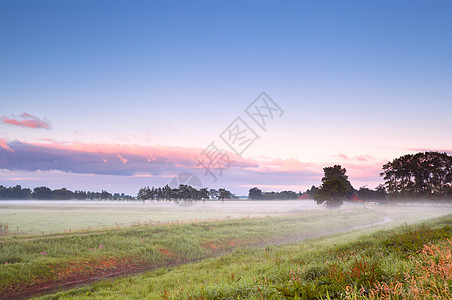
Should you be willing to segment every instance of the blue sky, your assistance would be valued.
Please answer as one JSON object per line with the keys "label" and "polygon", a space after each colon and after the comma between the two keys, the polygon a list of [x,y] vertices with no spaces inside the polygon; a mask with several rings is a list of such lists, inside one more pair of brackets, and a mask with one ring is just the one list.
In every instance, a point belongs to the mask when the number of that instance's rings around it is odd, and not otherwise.
{"label": "blue sky", "polygon": [[[204,178],[208,186],[223,185],[238,193],[246,193],[248,185],[268,186],[276,190],[288,187],[298,191],[320,183],[323,166],[339,163],[347,167],[352,184],[356,187],[367,184],[372,188],[381,182],[378,175],[381,164],[400,155],[425,149],[452,151],[452,139],[450,113],[452,106],[452,3],[445,1],[174,1],[1,1],[0,9],[0,116],[21,121],[21,114],[26,113],[51,124],[50,129],[26,127],[5,122],[0,123],[0,137],[10,149],[29,144],[45,152],[46,160],[40,156],[28,164],[40,167],[26,168],[20,162],[16,151],[0,150],[0,184],[31,186],[47,183],[52,187],[68,186],[91,189],[108,187],[113,191],[134,193],[143,185],[164,185],[169,177],[181,171],[200,171],[189,165],[180,168],[174,160],[160,176],[136,179],[132,174],[144,175],[142,169],[107,175],[87,167],[86,172],[72,166],[84,155],[78,144],[89,144],[86,149],[116,149],[114,155],[131,156],[132,146],[140,148],[140,155],[166,156],[166,146],[182,148],[180,156],[201,150],[219,135],[263,90],[284,109],[284,115],[272,122],[267,132],[243,154],[255,167],[234,167],[215,184]],[[65,155],[72,157],[64,168],[46,164],[52,156],[64,155],[47,148],[64,144]],[[148,174],[156,173],[151,164]]]}

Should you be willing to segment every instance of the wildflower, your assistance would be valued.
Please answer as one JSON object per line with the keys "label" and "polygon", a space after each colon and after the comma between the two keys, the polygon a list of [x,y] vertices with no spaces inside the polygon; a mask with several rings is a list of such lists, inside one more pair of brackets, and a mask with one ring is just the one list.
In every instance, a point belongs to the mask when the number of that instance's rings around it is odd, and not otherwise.
{"label": "wildflower", "polygon": [[47,255],[46,251],[42,251],[44,252],[40,252],[40,254],[46,256]]}

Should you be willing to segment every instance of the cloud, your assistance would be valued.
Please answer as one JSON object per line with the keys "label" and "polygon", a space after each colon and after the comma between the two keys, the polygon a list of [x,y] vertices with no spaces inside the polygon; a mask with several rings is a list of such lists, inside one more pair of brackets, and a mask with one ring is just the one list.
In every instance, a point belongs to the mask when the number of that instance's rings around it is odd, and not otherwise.
{"label": "cloud", "polygon": [[350,158],[346,155],[342,153],[338,153],[340,154],[333,155],[333,157],[337,157],[342,159],[345,160],[349,160]]}
{"label": "cloud", "polygon": [[[280,189],[305,190],[312,185],[320,185],[324,167],[334,165],[336,161],[320,162],[305,162],[295,158],[262,158],[256,159],[239,157],[230,153],[232,162],[230,168],[223,170],[221,177],[214,166],[212,170],[218,177],[218,183],[214,183],[213,179],[199,163],[199,158],[203,152],[203,148],[194,148],[163,146],[151,146],[83,143],[78,142],[68,143],[48,142],[30,143],[18,141],[9,141],[0,139],[0,169],[11,171],[42,172],[62,172],[66,174],[90,174],[99,176],[112,175],[140,179],[152,179],[152,184],[158,184],[159,180],[165,182],[171,177],[183,172],[191,172],[199,177],[209,187],[235,187],[243,189],[249,186]],[[364,156],[366,160],[359,155],[340,164],[346,168],[350,180],[355,187],[367,184],[375,186],[382,182],[379,176],[382,166],[386,161],[371,160],[370,156]]]}
{"label": "cloud", "polygon": [[120,160],[121,160],[122,164],[125,164],[123,165],[127,164],[128,160],[124,158],[119,154],[117,155]]}
{"label": "cloud", "polygon": [[344,161],[355,161],[364,162],[371,161],[375,159],[373,156],[369,155],[361,155],[352,157],[345,155],[347,154],[340,153],[332,156],[333,157],[337,157],[343,160]]}
{"label": "cloud", "polygon": [[[197,158],[203,150],[199,148],[192,148],[161,146],[145,146],[133,145],[74,143],[29,143],[18,141],[12,141],[7,144],[5,140],[0,140],[0,169],[30,171],[47,171],[56,170],[66,172],[75,173],[105,175],[121,175],[128,176],[138,174],[150,174],[154,175],[167,174],[176,174],[181,171],[202,169]],[[234,162],[230,167],[244,168],[257,167],[256,162],[238,157],[228,152]]]}
{"label": "cloud", "polygon": [[5,150],[10,152],[14,152],[15,151],[11,149],[8,144],[6,140],[7,139],[0,138],[0,149],[5,149]]}
{"label": "cloud", "polygon": [[21,127],[36,128],[50,129],[51,127],[51,123],[47,120],[46,119],[42,120],[37,117],[30,114],[24,112],[23,114],[19,115],[19,117],[14,116],[13,118],[9,118],[5,116],[2,116],[1,120],[2,118],[3,123],[8,124],[19,126]]}

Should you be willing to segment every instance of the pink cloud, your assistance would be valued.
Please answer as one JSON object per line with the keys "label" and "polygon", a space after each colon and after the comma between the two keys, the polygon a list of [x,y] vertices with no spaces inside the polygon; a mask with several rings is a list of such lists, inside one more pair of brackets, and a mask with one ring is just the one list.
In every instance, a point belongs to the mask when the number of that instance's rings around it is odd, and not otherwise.
{"label": "pink cloud", "polygon": [[117,155],[120,160],[121,160],[122,164],[125,164],[123,165],[127,164],[128,160],[124,158],[119,154]]}
{"label": "pink cloud", "polygon": [[[198,159],[202,152],[203,148],[194,148],[163,146],[151,146],[83,143],[78,142],[70,143],[43,142],[31,143],[16,141],[7,142],[0,138],[0,169],[15,171],[54,171],[75,174],[116,175],[143,179],[148,178],[154,181],[165,180],[181,172],[192,172],[201,178],[208,186],[212,187],[212,178],[207,176],[204,168],[200,165]],[[364,184],[373,184],[382,180],[379,176],[382,165],[388,161],[375,161],[369,156],[357,156],[345,162],[328,161],[320,162],[305,162],[295,158],[261,158],[257,159],[249,158],[242,158],[229,153],[233,162],[228,170],[224,170],[220,182],[228,182],[229,186],[234,186],[244,188],[250,186],[264,187],[270,189],[278,189],[305,190],[305,186],[320,185],[324,167],[331,166],[338,163],[345,167],[350,180],[356,188]]]}
{"label": "pink cloud", "polygon": [[293,158],[286,159],[276,158],[277,159],[265,160],[259,161],[259,170],[263,172],[269,171],[271,170],[281,172],[294,172],[304,170],[316,170],[321,169],[318,163],[307,162],[303,162],[297,159]]}
{"label": "pink cloud", "polygon": [[22,113],[24,114],[19,115],[19,117],[11,118],[5,117],[7,116],[2,116],[2,119],[3,123],[8,124],[14,125],[22,127],[35,128],[39,128],[50,129],[51,127],[51,123],[47,120],[42,120],[38,118],[37,117],[27,113]]}
{"label": "pink cloud", "polygon": [[14,152],[14,150],[9,147],[7,143],[6,139],[0,138],[0,148],[2,148],[10,152]]}
{"label": "pink cloud", "polygon": [[334,157],[338,157],[343,159],[344,160],[349,160],[349,157],[346,155],[342,153],[338,153],[340,154],[334,155]]}
{"label": "pink cloud", "polygon": [[352,157],[345,155],[347,154],[340,153],[339,154],[333,155],[333,157],[337,157],[343,160],[344,161],[358,161],[362,162],[366,161],[370,161],[374,160],[374,157],[370,155],[360,155]]}
{"label": "pink cloud", "polygon": [[302,190],[301,185],[295,185],[275,184],[259,184],[257,185],[239,185],[242,187],[248,188],[252,188],[257,186],[261,189],[265,189],[267,191],[275,191],[287,190],[298,191]]}
{"label": "pink cloud", "polygon": [[359,161],[370,161],[374,159],[374,157],[370,155],[359,155],[361,156],[356,156],[355,159]]}
{"label": "pink cloud", "polygon": [[[117,175],[151,174],[162,174],[167,173],[176,174],[182,170],[204,170],[197,159],[204,149],[163,146],[151,146],[81,143],[77,142],[68,144],[41,142],[29,143],[17,141],[13,141],[9,145],[3,142],[3,148],[8,151],[15,151],[15,154],[0,151],[0,169],[35,171],[40,170],[44,171],[57,170],[66,172]],[[242,168],[257,167],[256,162],[251,159],[247,160],[229,153],[233,162],[229,168]]]}
{"label": "pink cloud", "polygon": [[133,176],[133,177],[144,178],[149,178],[156,177],[150,174],[136,174],[134,175]]}

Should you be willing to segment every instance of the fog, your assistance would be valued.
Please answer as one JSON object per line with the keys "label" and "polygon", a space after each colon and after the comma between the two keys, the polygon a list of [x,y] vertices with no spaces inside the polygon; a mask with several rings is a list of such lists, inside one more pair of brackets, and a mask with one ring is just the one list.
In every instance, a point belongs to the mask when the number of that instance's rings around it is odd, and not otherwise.
{"label": "fog", "polygon": [[293,214],[318,214],[320,218],[337,213],[353,212],[372,215],[373,219],[368,221],[364,220],[360,227],[375,226],[388,227],[441,216],[452,213],[452,205],[448,204],[414,203],[391,205],[379,205],[375,203],[358,204],[346,203],[338,209],[331,210],[310,200],[262,201],[248,201],[244,200],[230,201],[202,201],[186,203],[139,201],[61,201],[16,200],[12,201],[0,201],[0,223],[6,223],[20,233],[45,233],[62,231],[68,229],[76,230],[118,226],[123,227],[141,223],[183,222],[250,217],[260,217]]}

